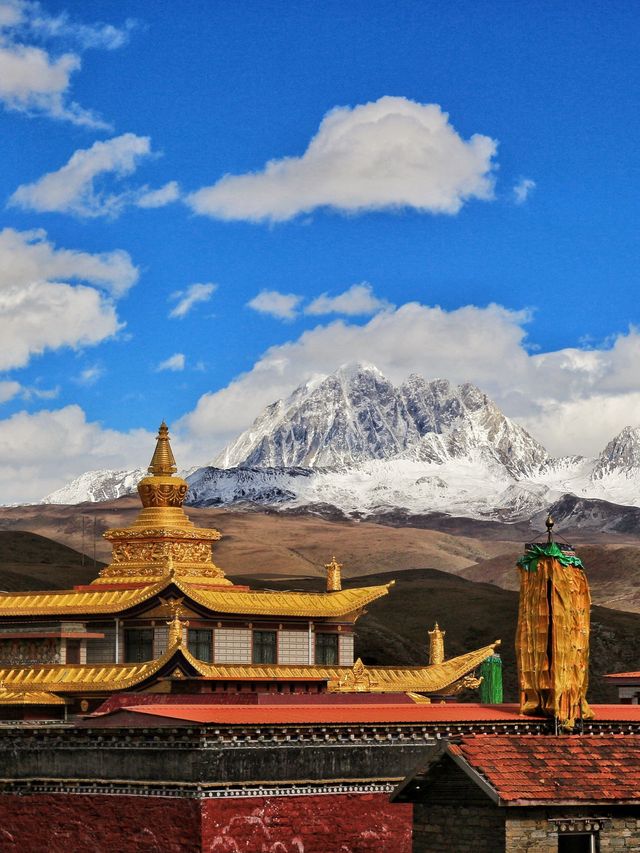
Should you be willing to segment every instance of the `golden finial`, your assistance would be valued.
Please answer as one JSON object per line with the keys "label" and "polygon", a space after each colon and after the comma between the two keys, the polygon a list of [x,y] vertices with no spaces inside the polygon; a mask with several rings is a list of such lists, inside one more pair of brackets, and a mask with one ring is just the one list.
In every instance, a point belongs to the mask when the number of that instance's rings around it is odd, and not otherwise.
{"label": "golden finial", "polygon": [[341,574],[342,564],[338,563],[334,554],[330,563],[324,565],[327,573],[326,580],[326,588],[328,592],[340,591],[342,589],[341,580]]}
{"label": "golden finial", "polygon": [[159,428],[157,439],[156,447],[147,471],[155,476],[170,476],[176,472],[177,468],[174,456],[171,448],[168,428],[164,419]]}
{"label": "golden finial", "polygon": [[444,640],[446,631],[442,631],[436,620],[433,630],[428,631],[429,641],[429,665],[437,665],[443,663],[445,659]]}
{"label": "golden finial", "polygon": [[546,520],[545,525],[547,529],[547,540],[549,544],[552,542],[552,532],[555,522],[553,518],[549,512]]}

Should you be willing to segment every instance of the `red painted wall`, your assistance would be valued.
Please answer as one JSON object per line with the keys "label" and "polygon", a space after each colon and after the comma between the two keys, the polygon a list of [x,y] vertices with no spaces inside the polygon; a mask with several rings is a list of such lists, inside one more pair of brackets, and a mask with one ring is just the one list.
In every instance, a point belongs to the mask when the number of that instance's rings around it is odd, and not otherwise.
{"label": "red painted wall", "polygon": [[0,795],[0,852],[9,853],[90,853],[200,853],[200,801],[187,799],[122,796],[101,796],[64,794],[44,795],[33,794],[24,796]]}
{"label": "red painted wall", "polygon": [[257,853],[411,853],[412,805],[391,805],[385,794],[351,794],[318,796],[192,800],[173,798],[61,794],[51,795],[0,795],[0,852],[7,853],[75,853],[80,850],[95,853]]}
{"label": "red painted wall", "polygon": [[407,804],[391,805],[386,794],[344,794],[314,796],[204,800],[202,812],[202,850],[208,853],[411,853],[412,806]]}

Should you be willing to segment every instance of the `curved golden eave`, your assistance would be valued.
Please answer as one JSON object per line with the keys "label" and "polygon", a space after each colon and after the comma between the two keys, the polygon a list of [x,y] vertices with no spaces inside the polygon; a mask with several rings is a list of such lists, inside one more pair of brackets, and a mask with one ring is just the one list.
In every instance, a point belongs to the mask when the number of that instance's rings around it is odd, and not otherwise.
{"label": "curved golden eave", "polygon": [[[493,653],[496,643],[434,666],[405,668],[393,667],[367,667],[360,662],[351,667],[301,665],[279,665],[209,664],[196,658],[178,641],[160,657],[154,660],[135,664],[97,664],[93,665],[67,664],[0,668],[0,680],[7,692],[43,690],[61,694],[84,692],[115,692],[130,689],[150,680],[162,670],[188,664],[201,679],[224,681],[273,681],[312,680],[329,682],[329,688],[342,692],[400,692],[430,693],[441,692],[472,671],[487,657]],[[356,672],[355,684],[351,678]]]}
{"label": "curved golden eave", "polygon": [[152,598],[173,583],[189,599],[215,613],[281,617],[291,616],[308,618],[343,617],[356,613],[370,603],[388,593],[390,585],[349,589],[328,593],[235,590],[231,588],[208,589],[199,588],[175,578],[167,578],[159,583],[138,589],[106,590],[97,585],[95,590],[0,594],[0,617],[53,616],[109,615],[116,616]]}

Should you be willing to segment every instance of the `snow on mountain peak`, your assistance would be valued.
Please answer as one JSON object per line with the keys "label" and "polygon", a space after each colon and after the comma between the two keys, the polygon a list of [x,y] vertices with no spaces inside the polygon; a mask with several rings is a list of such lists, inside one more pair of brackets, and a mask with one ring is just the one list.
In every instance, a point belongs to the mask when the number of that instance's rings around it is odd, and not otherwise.
{"label": "snow on mountain peak", "polygon": [[336,467],[361,464],[368,461],[407,458],[442,463],[451,459],[481,457],[503,466],[510,476],[521,476],[538,469],[549,461],[548,454],[523,428],[508,419],[484,393],[469,383],[457,387],[442,378],[430,381],[415,373],[397,388],[373,365],[357,362],[343,366],[311,387],[302,385],[289,398],[265,409],[248,430],[240,436],[219,455],[214,464],[220,467]]}
{"label": "snow on mountain peak", "polygon": [[626,477],[637,477],[640,473],[640,428],[627,426],[608,443],[598,458],[591,479],[600,480],[615,475],[622,475]]}

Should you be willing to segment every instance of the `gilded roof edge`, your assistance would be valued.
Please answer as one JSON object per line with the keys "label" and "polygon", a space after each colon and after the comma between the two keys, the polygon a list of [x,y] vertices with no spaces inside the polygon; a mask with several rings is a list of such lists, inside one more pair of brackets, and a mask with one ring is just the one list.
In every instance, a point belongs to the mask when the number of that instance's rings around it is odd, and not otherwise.
{"label": "gilded roof edge", "polygon": [[[478,666],[480,662],[494,652],[495,643],[437,665],[422,667],[367,667],[359,661],[352,667],[301,665],[208,664],[196,658],[178,641],[157,659],[137,664],[52,664],[39,666],[11,667],[0,667],[0,679],[7,693],[28,692],[36,688],[57,693],[67,693],[87,691],[116,691],[129,689],[147,681],[175,658],[178,672],[182,658],[202,678],[214,680],[273,680],[305,679],[326,681],[342,692],[436,692],[444,690]],[[355,670],[356,683],[348,683]]]}
{"label": "gilded roof edge", "polygon": [[156,583],[143,588],[121,590],[103,589],[97,584],[95,590],[34,592],[0,594],[0,617],[72,615],[115,615],[147,601],[173,583],[187,596],[195,602],[215,612],[248,615],[293,616],[345,616],[359,610],[368,604],[388,593],[391,584],[379,586],[345,589],[335,592],[286,592],[260,590],[238,591],[231,589],[200,589],[175,577],[167,577]]}

